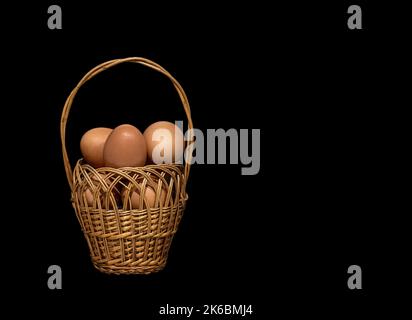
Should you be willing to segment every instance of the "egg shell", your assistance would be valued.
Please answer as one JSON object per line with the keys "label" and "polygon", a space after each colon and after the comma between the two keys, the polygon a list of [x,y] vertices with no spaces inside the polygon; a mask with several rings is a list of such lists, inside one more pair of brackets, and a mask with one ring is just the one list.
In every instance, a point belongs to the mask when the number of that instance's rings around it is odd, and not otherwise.
{"label": "egg shell", "polygon": [[[91,188],[86,188],[86,189],[83,193],[84,196],[88,207],[93,207],[94,203],[94,194]],[[94,174],[90,176],[93,183],[97,188],[100,183],[102,183],[98,180],[101,179],[105,180],[108,179],[105,174],[99,174],[98,173],[99,177],[96,177]],[[99,192],[101,206],[103,209],[107,209],[106,204],[105,197],[106,195],[101,188]],[[120,195],[117,189],[118,188],[113,188],[111,192],[112,192],[116,206],[117,207],[120,199]],[[109,209],[113,209],[113,203],[111,199],[109,199]],[[108,180],[105,182],[109,185],[110,185],[110,181]],[[84,202],[84,200],[81,201]]]}
{"label": "egg shell", "polygon": [[157,164],[164,163],[175,163],[181,161],[183,157],[184,143],[184,136],[181,129],[173,123],[165,121],[160,121],[152,124],[144,131],[144,135],[147,147],[148,159],[152,162]]}
{"label": "egg shell", "polygon": [[85,192],[84,193],[84,197],[85,195],[86,202],[89,207],[92,207],[93,206],[94,198],[92,191],[91,192],[90,188],[87,188]]}
{"label": "egg shell", "polygon": [[[152,187],[148,186],[146,186],[145,191],[145,196],[146,204],[144,201],[143,204],[143,208],[145,208],[147,203],[147,205],[151,208],[159,207],[160,205],[164,207],[167,194],[167,190],[163,187],[160,194],[160,197],[157,203],[155,203],[156,199],[156,193]],[[128,201],[128,196],[129,194],[132,209],[139,209],[140,207],[140,191],[136,190],[136,189],[128,193],[126,188],[122,191],[122,196],[123,202]]]}
{"label": "egg shell", "polygon": [[103,153],[104,162],[105,166],[114,168],[129,167],[140,167],[145,165],[147,154],[146,142],[141,132],[135,127],[128,124],[118,126],[114,129],[106,141]]}
{"label": "egg shell", "polygon": [[85,161],[93,167],[98,168],[104,166],[103,152],[105,143],[112,131],[113,130],[109,128],[99,127],[100,128],[95,128],[87,131],[82,137],[80,142],[80,146],[81,152]]}

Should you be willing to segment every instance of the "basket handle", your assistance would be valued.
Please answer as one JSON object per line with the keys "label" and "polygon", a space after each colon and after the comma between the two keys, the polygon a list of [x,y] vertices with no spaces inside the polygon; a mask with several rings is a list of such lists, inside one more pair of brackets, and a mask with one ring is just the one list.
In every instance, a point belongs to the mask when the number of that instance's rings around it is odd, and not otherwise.
{"label": "basket handle", "polygon": [[193,136],[192,132],[193,126],[189,102],[187,97],[182,87],[172,75],[162,67],[151,60],[139,57],[129,57],[131,58],[116,59],[105,62],[91,69],[80,81],[70,94],[67,99],[64,106],[61,117],[60,128],[61,140],[63,157],[66,174],[71,189],[73,192],[73,184],[72,169],[69,160],[65,142],[66,134],[66,126],[70,110],[74,99],[78,91],[82,85],[104,70],[108,69],[122,63],[127,62],[138,63],[155,70],[167,76],[172,82],[180,98],[187,117],[189,130],[188,145],[188,153],[186,154],[185,169],[185,182],[188,179],[190,170],[191,157],[192,153],[190,151],[193,146]]}

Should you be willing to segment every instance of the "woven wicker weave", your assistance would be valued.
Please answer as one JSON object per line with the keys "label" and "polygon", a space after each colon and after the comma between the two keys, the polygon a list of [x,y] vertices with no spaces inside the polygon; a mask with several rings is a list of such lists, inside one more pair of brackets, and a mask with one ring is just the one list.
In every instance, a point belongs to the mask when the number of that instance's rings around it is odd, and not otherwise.
{"label": "woven wicker weave", "polygon": [[[171,242],[181,220],[187,198],[186,185],[190,168],[190,159],[186,159],[185,166],[175,164],[149,165],[144,167],[122,168],[117,169],[105,167],[96,169],[85,163],[80,159],[72,172],[65,144],[65,133],[67,120],[75,95],[83,84],[101,72],[109,68],[125,62],[138,63],[153,69],[165,75],[171,80],[179,95],[188,119],[188,128],[193,129],[189,103],[183,88],[167,71],[157,64],[147,59],[136,57],[112,60],[99,65],[87,73],[73,90],[67,99],[61,116],[61,139],[64,164],[69,185],[72,191],[72,203],[83,232],[88,244],[93,264],[99,270],[105,273],[118,274],[146,274],[159,271],[165,267]],[[139,208],[132,208],[130,197],[134,190],[143,196],[149,187],[155,194],[155,201],[154,205],[147,202],[145,197],[140,197]],[[192,147],[192,136],[190,136],[188,145]],[[191,152],[186,153],[189,157]]]}

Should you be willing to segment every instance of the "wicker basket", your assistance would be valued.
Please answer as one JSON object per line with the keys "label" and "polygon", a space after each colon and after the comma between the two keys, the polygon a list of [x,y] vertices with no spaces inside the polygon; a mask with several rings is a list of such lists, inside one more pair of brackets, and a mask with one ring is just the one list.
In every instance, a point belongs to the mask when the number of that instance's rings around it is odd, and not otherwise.
{"label": "wicker basket", "polygon": [[[61,136],[62,150],[66,174],[72,193],[71,200],[83,232],[88,244],[92,261],[95,267],[102,272],[113,274],[148,274],[162,270],[165,266],[171,242],[181,220],[187,199],[186,186],[190,168],[190,159],[186,159],[185,165],[171,164],[163,165],[148,165],[143,167],[111,168],[105,167],[96,169],[85,163],[80,159],[72,172],[65,144],[65,133],[68,116],[74,99],[78,91],[83,84],[104,70],[125,62],[138,63],[153,69],[167,76],[172,82],[179,95],[188,119],[188,128],[193,129],[188,99],[182,87],[164,68],[149,60],[137,57],[129,58],[112,60],[101,64],[94,68],[85,75],[67,98],[61,117]],[[138,209],[132,208],[130,198],[133,190],[144,196],[147,190],[155,194],[154,204],[148,204],[145,197],[140,197]],[[192,136],[190,136],[188,145],[192,147]],[[119,206],[119,196],[123,200]],[[191,152],[186,155],[190,156]]]}

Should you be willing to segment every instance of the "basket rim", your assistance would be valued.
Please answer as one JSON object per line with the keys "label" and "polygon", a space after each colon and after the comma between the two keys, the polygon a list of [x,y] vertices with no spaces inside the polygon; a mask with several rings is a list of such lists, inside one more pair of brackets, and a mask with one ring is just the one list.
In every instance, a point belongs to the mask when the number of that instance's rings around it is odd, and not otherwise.
{"label": "basket rim", "polygon": [[179,163],[161,164],[148,164],[143,166],[135,167],[122,167],[116,168],[105,166],[97,168],[95,168],[86,162],[85,162],[84,158],[79,158],[76,163],[76,167],[78,165],[84,167],[90,167],[97,171],[97,172],[101,171],[105,171],[102,169],[110,169],[110,170],[114,169],[122,171],[126,171],[136,169],[149,168],[147,169],[154,168],[165,168],[169,166],[174,166],[183,169],[184,165]]}

